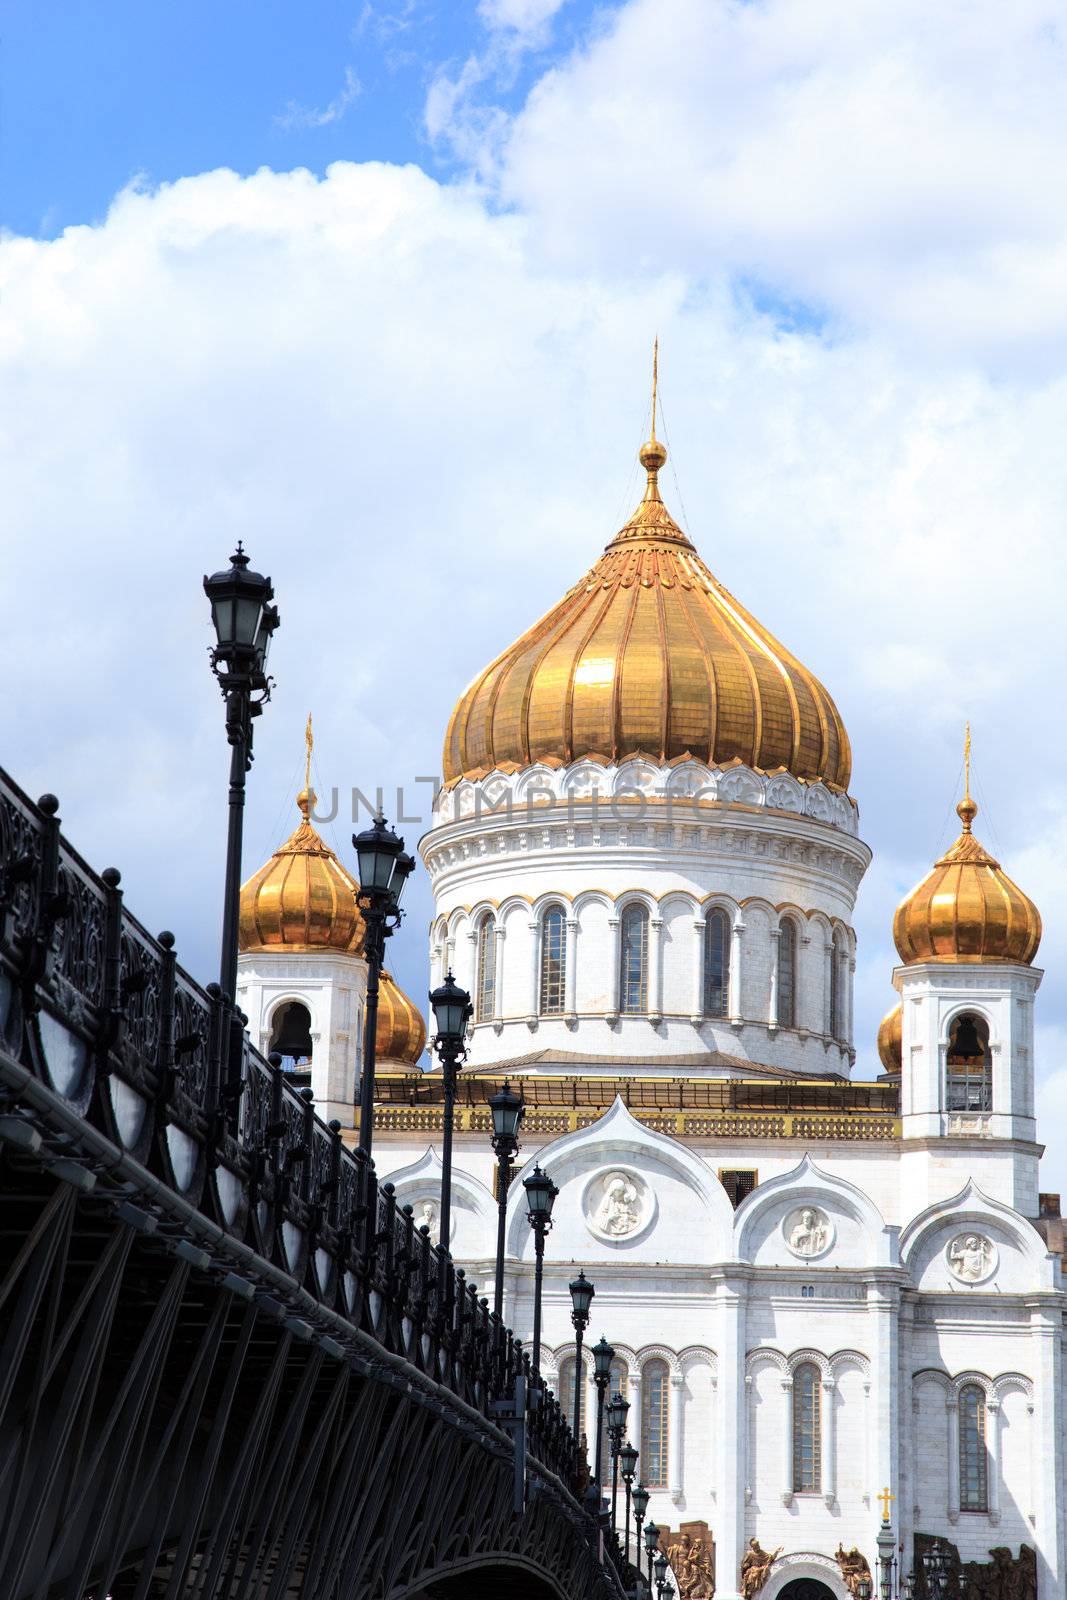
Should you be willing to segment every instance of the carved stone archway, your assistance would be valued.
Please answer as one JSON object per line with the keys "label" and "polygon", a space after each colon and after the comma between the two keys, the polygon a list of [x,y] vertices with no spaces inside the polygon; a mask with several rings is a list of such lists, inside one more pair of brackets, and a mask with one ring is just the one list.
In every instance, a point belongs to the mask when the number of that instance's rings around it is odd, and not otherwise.
{"label": "carved stone archway", "polygon": [[[782,1555],[774,1562],[758,1600],[851,1600],[844,1583],[836,1560],[819,1552],[800,1551]],[[821,1585],[822,1594],[813,1588],[810,1596],[805,1592],[793,1593],[791,1586],[801,1582]]]}

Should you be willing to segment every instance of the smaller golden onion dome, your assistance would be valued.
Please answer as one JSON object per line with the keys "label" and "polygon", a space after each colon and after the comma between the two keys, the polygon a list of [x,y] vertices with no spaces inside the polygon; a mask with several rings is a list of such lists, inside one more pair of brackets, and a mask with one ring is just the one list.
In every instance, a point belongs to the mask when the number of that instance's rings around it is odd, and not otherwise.
{"label": "smaller golden onion dome", "polygon": [[877,1041],[878,1052],[884,1069],[888,1074],[899,1074],[902,1069],[902,1003],[897,1003],[884,1017],[879,1027]]}
{"label": "smaller golden onion dome", "polygon": [[1041,936],[1041,918],[1035,905],[1006,874],[970,831],[978,809],[968,792],[956,808],[963,827],[959,838],[915,889],[897,907],[892,931],[898,952],[904,964],[932,961],[971,963],[1003,962],[1029,965],[1035,957]]}
{"label": "smaller golden onion dome", "polygon": [[383,969],[380,975],[377,1024],[375,1034],[376,1059],[380,1063],[394,1062],[410,1066],[417,1064],[425,1048],[427,1035],[426,1022],[414,1003],[400,988],[390,973]]}
{"label": "smaller golden onion dome", "polygon": [[317,796],[307,787],[296,797],[302,820],[290,837],[241,889],[239,916],[239,946],[242,952],[283,950],[305,952],[329,949],[357,955],[362,953],[365,929],[358,903],[359,886],[308,820]]}

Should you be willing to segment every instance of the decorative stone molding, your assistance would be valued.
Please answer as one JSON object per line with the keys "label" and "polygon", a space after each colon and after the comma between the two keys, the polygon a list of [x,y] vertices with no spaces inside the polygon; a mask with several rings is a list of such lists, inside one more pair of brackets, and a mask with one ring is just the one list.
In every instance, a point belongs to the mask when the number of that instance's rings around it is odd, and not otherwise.
{"label": "decorative stone molding", "polygon": [[642,1175],[632,1169],[619,1166],[596,1173],[586,1185],[582,1200],[583,1214],[590,1233],[604,1242],[616,1244],[631,1243],[643,1236],[654,1220],[656,1209],[655,1195]]}
{"label": "decorative stone molding", "polygon": [[982,1233],[968,1231],[955,1236],[945,1245],[945,1257],[949,1271],[955,1280],[970,1287],[987,1281],[995,1275],[999,1262],[999,1253],[995,1244]]}
{"label": "decorative stone molding", "polygon": [[832,1220],[822,1208],[812,1205],[807,1205],[796,1208],[787,1214],[782,1223],[782,1236],[790,1253],[801,1260],[817,1260],[828,1254],[834,1245],[835,1229]]}

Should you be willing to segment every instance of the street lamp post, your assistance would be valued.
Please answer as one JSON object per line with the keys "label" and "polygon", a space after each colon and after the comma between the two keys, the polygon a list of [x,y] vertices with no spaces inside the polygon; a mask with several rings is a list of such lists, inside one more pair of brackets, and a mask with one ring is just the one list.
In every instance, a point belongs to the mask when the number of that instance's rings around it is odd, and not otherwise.
{"label": "street lamp post", "polygon": [[203,578],[203,587],[211,605],[216,641],[209,658],[225,702],[227,739],[231,749],[229,788],[229,816],[219,986],[232,1004],[236,990],[238,949],[238,926],[246,775],[253,761],[253,722],[269,699],[272,681],[264,672],[271,638],[280,621],[277,608],[269,603],[274,595],[271,579],[249,569],[249,560],[240,542],[228,568]]}
{"label": "street lamp post", "polygon": [[660,1551],[656,1554],[652,1564],[654,1568],[658,1594],[662,1599],[666,1583],[666,1576],[668,1565],[668,1559],[664,1552]]}
{"label": "street lamp post", "polygon": [[633,1518],[635,1526],[635,1533],[636,1567],[640,1574],[642,1565],[642,1526],[647,1510],[649,1498],[649,1492],[640,1481],[634,1488],[632,1493],[633,1511]]}
{"label": "street lamp post", "polygon": [[493,1127],[492,1145],[498,1161],[497,1176],[497,1196],[498,1216],[494,1300],[494,1311],[499,1318],[503,1313],[503,1282],[506,1228],[507,1197],[511,1179],[511,1161],[519,1147],[518,1132],[524,1113],[524,1101],[505,1082],[500,1091],[490,1099]]}
{"label": "street lamp post", "polygon": [[624,1549],[628,1561],[629,1555],[629,1547],[631,1496],[639,1453],[635,1446],[627,1441],[621,1447],[619,1453],[620,1470],[625,1488]]}
{"label": "street lamp post", "polygon": [[922,1557],[927,1588],[933,1600],[946,1600],[949,1582],[949,1553],[942,1540],[935,1540],[933,1545],[924,1550]]}
{"label": "street lamp post", "polygon": [[359,1149],[369,1158],[372,1151],[376,1037],[380,974],[384,959],[385,940],[399,924],[402,915],[399,904],[404,885],[414,868],[414,858],[404,853],[404,841],[390,828],[379,813],[367,829],[351,837],[357,854],[359,881],[359,905],[365,924],[364,954],[368,964],[368,982],[365,1009],[360,1104]]}
{"label": "street lamp post", "polygon": [[602,1467],[605,1397],[610,1382],[611,1365],[615,1355],[614,1349],[603,1336],[593,1348],[594,1380],[597,1392],[596,1436],[594,1476],[599,1490],[603,1485]]}
{"label": "street lamp post", "polygon": [[588,1324],[591,1302],[595,1293],[594,1284],[584,1275],[584,1269],[580,1269],[578,1277],[570,1282],[569,1289],[572,1301],[572,1323],[575,1329],[576,1339],[575,1375],[573,1421],[573,1431],[576,1446],[580,1444],[581,1432],[582,1350],[584,1331]]}
{"label": "street lamp post", "polygon": [[643,1535],[645,1550],[648,1557],[648,1582],[650,1591],[653,1581],[653,1561],[657,1550],[660,1533],[660,1529],[654,1522],[650,1521],[645,1526]]}
{"label": "street lamp post", "polygon": [[607,1407],[607,1430],[611,1445],[612,1469],[611,1523],[613,1531],[617,1529],[617,1505],[619,1462],[619,1455],[625,1431],[629,1403],[618,1391],[612,1395]]}
{"label": "street lamp post", "polygon": [[522,1180],[527,1196],[528,1220],[535,1233],[535,1284],[534,1307],[533,1357],[533,1372],[539,1376],[541,1337],[544,1239],[551,1226],[552,1206],[559,1191],[547,1173],[536,1164],[533,1173]]}
{"label": "street lamp post", "polygon": [[455,1091],[459,1061],[466,1055],[465,1038],[472,1007],[469,994],[458,986],[449,970],[443,983],[429,995],[437,1029],[432,1045],[440,1057],[444,1079],[444,1119],[442,1143],[442,1168],[439,1237],[446,1250],[450,1248],[450,1223],[453,1131]]}

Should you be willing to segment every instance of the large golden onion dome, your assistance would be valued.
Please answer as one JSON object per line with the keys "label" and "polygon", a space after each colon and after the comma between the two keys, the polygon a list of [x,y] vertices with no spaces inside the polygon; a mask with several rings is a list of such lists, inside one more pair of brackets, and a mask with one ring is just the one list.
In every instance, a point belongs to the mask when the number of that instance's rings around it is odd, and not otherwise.
{"label": "large golden onion dome", "polygon": [[877,1039],[878,1053],[886,1074],[899,1074],[902,1069],[902,1004],[898,1002],[884,1017],[879,1027]]}
{"label": "large golden onion dome", "polygon": [[1032,963],[1041,938],[1041,918],[1035,905],[1008,877],[970,831],[978,809],[969,793],[969,789],[956,809],[962,823],[962,834],[926,877],[897,907],[892,931],[900,959],[906,964],[929,961],[976,963],[993,962]]}
{"label": "large golden onion dome", "polygon": [[302,821],[293,833],[264,866],[243,885],[240,896],[239,945],[242,952],[286,950],[300,952],[327,949],[355,954],[362,953],[365,928],[358,904],[359,886],[312,826],[308,817],[317,796],[307,787],[296,798]]}
{"label": "large golden onion dome", "polygon": [[830,693],[712,575],[662,502],[657,477],[668,453],[654,433],[639,454],[648,478],[643,500],[588,574],[550,611],[476,678],[453,711],[442,760],[446,783],[499,770],[508,773],[537,762],[560,766],[586,757],[608,764],[637,753],[663,763],[688,755],[713,766],[737,760],[766,772],[785,768],[795,776],[847,790],[851,766],[851,744]]}
{"label": "large golden onion dome", "polygon": [[375,1034],[376,1060],[383,1064],[391,1062],[413,1067],[419,1061],[425,1048],[427,1033],[425,1020],[411,999],[400,989],[392,975],[383,969],[380,976],[377,1024]]}

